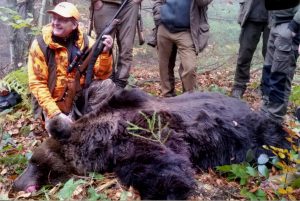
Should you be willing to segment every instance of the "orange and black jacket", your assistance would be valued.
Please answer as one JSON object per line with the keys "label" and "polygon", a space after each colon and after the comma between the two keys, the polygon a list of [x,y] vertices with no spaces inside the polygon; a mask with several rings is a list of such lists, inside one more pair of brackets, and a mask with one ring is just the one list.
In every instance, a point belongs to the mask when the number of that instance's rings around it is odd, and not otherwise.
{"label": "orange and black jacket", "polygon": [[[43,38],[46,44],[49,48],[53,49],[55,53],[56,71],[56,84],[52,94],[50,92],[48,85],[48,67],[43,53],[37,41],[38,40],[34,40],[31,46],[29,54],[28,63],[28,69],[29,87],[31,92],[36,98],[39,104],[46,113],[48,118],[50,118],[61,112],[59,108],[56,103],[59,98],[63,96],[65,85],[69,81],[75,78],[75,70],[67,74],[67,68],[69,64],[68,53],[69,55],[67,48],[57,43],[52,40],[52,28],[50,24],[44,27],[42,31]],[[95,64],[94,69],[94,79],[107,79],[111,75],[112,69],[112,56],[108,53],[102,53],[98,58]],[[75,45],[83,51],[84,45],[83,32],[79,29],[78,39]],[[89,48],[94,44],[94,41],[89,37]],[[84,84],[85,79],[83,75],[80,79],[80,83]]]}

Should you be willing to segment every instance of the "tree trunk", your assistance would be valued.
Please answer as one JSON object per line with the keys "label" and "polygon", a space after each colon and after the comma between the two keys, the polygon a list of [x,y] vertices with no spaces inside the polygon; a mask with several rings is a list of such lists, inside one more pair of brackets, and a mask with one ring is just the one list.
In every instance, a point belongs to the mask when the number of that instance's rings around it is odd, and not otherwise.
{"label": "tree trunk", "polygon": [[[27,58],[27,54],[28,50],[32,37],[28,34],[30,30],[28,27],[17,29],[10,27],[9,30],[9,38],[10,60],[10,65],[7,70],[6,68],[6,73],[15,70],[21,66],[24,66],[26,62]],[[29,18],[28,13],[32,13],[33,9],[33,1],[31,0],[27,0],[19,2],[16,0],[6,0],[7,4],[7,7],[18,12],[20,16],[24,19]]]}
{"label": "tree trunk", "polygon": [[42,0],[41,8],[40,11],[38,21],[38,26],[41,27],[44,25],[49,23],[50,21],[49,15],[46,12],[46,10],[48,10],[50,4],[48,0]]}

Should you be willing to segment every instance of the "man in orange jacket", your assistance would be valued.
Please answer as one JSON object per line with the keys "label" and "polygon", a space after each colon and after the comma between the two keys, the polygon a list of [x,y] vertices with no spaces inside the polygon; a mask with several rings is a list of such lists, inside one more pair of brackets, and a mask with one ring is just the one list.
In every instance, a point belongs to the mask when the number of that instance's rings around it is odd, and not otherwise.
{"label": "man in orange jacket", "polygon": [[[29,88],[31,92],[36,99],[43,112],[43,115],[46,121],[57,115],[71,122],[74,120],[69,113],[63,112],[57,103],[63,99],[64,99],[67,83],[75,80],[76,68],[69,72],[66,69],[76,56],[79,50],[83,50],[86,44],[90,48],[94,42],[91,38],[84,36],[83,32],[78,25],[78,22],[80,15],[76,7],[72,4],[68,2],[62,2],[57,4],[53,10],[49,10],[48,13],[52,14],[52,19],[51,23],[42,28],[42,38],[48,49],[53,52],[53,58],[55,67],[55,78],[50,78],[50,65],[47,56],[42,50],[40,43],[37,39],[34,40],[30,49],[28,63]],[[111,75],[112,69],[112,58],[109,52],[112,46],[113,41],[112,37],[108,35],[104,35],[104,51],[98,57],[94,67],[94,79],[106,79]],[[84,83],[85,78],[82,74],[80,78],[80,84]],[[53,88],[50,91],[49,83],[54,81]]]}

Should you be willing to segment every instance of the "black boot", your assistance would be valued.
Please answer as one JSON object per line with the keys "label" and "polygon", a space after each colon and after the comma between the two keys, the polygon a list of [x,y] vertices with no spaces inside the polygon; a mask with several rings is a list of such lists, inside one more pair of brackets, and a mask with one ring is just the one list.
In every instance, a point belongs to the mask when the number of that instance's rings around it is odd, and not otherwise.
{"label": "black boot", "polygon": [[231,97],[239,99],[242,99],[243,95],[244,95],[245,89],[238,87],[233,87],[231,94]]}
{"label": "black boot", "polygon": [[124,89],[126,87],[127,83],[127,81],[121,80],[117,78],[116,78],[114,82],[115,82],[116,86],[119,88],[123,88]]}

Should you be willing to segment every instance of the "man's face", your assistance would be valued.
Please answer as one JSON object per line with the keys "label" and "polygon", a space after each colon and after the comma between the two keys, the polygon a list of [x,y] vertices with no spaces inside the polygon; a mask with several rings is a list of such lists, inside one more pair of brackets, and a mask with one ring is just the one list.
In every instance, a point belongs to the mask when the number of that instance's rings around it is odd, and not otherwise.
{"label": "man's face", "polygon": [[52,20],[53,34],[58,37],[65,37],[69,36],[70,33],[77,28],[77,22],[72,18],[65,18],[59,15],[55,14],[52,15]]}

